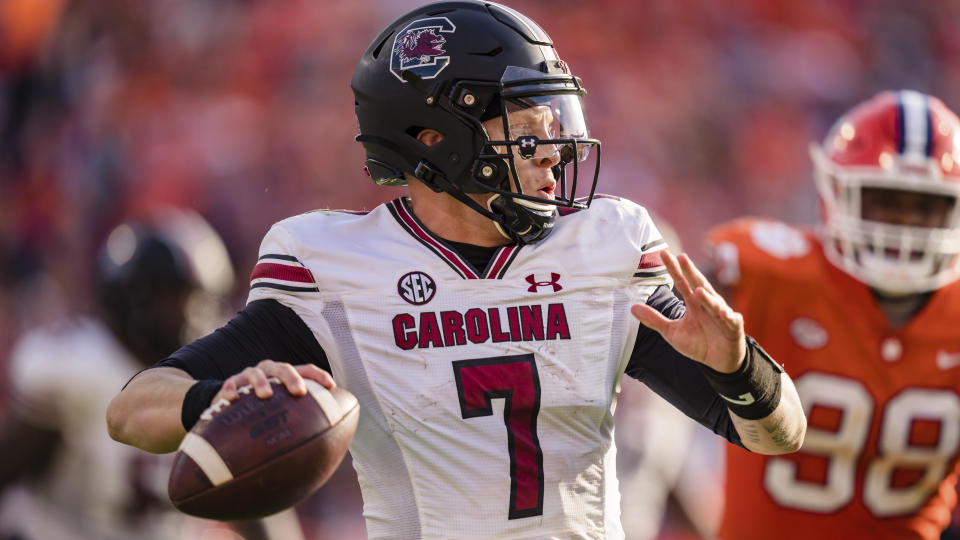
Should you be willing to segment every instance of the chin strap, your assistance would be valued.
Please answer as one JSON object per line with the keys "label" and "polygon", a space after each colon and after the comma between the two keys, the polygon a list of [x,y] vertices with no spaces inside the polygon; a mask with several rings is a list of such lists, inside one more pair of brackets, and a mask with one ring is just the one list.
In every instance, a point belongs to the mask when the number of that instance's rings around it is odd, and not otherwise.
{"label": "chin strap", "polygon": [[541,204],[492,193],[485,207],[467,195],[462,188],[446,179],[444,175],[424,161],[420,161],[414,175],[434,191],[447,193],[476,212],[493,221],[499,233],[509,240],[523,244],[529,244],[542,240],[551,232],[557,213],[556,206],[551,204]]}
{"label": "chin strap", "polygon": [[[512,241],[516,241],[518,239],[516,237],[511,235],[506,231],[504,229],[500,222],[494,219],[494,224],[498,232],[504,237]],[[492,194],[490,198],[487,201],[487,206],[490,212],[493,213],[492,205],[494,200],[501,196],[498,194]]]}

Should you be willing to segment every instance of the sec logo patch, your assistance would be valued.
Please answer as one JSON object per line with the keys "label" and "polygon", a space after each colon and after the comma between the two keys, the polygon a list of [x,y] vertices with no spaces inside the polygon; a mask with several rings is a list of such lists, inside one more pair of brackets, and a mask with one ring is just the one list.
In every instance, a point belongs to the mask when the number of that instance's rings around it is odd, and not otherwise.
{"label": "sec logo patch", "polygon": [[433,279],[425,273],[417,271],[413,271],[406,274],[399,279],[397,285],[397,291],[402,298],[409,303],[415,305],[422,305],[428,303],[433,297],[436,291],[436,285]]}

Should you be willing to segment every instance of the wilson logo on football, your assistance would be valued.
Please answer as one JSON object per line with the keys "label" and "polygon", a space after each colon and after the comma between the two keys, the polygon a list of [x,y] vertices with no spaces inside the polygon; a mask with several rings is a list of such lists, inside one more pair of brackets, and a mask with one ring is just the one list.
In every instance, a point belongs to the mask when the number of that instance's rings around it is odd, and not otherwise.
{"label": "wilson logo on football", "polygon": [[415,305],[422,305],[428,303],[433,297],[436,291],[436,285],[433,279],[423,272],[415,271],[406,274],[399,279],[397,285],[397,291],[402,298],[409,303]]}
{"label": "wilson logo on football", "polygon": [[549,281],[537,281],[534,274],[530,274],[524,278],[530,285],[527,292],[537,292],[540,287],[552,287],[553,292],[559,292],[563,287],[558,282],[560,274],[551,272],[550,276],[551,276]]}
{"label": "wilson logo on football", "polygon": [[457,27],[446,17],[432,17],[413,21],[398,33],[393,44],[390,70],[398,79],[404,82],[401,71],[408,70],[423,79],[433,79],[450,63],[450,56],[444,56],[446,40],[442,33],[453,33]]}

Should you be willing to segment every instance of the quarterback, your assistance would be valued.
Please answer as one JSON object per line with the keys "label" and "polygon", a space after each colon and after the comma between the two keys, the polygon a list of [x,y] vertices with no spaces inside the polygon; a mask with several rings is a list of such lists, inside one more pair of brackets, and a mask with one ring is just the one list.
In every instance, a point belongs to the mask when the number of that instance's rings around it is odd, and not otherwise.
{"label": "quarterback", "polygon": [[729,289],[733,305],[745,315],[747,328],[792,372],[810,425],[801,451],[789,456],[764,457],[728,447],[726,506],[721,536],[730,540],[809,538],[810,530],[829,531],[828,538],[914,539],[935,540],[948,524],[956,499],[957,452],[960,447],[960,256],[960,120],[936,98],[913,91],[883,92],[842,116],[813,154],[824,219],[820,234],[770,220],[742,219],[714,230],[710,237],[720,285]]}
{"label": "quarterback", "polygon": [[[489,2],[463,1],[426,4],[389,25],[361,56],[352,83],[367,172],[380,185],[408,185],[410,194],[364,213],[315,211],[276,223],[263,239],[246,308],[224,328],[191,344],[134,378],[111,404],[107,422],[113,438],[156,452],[173,451],[211,399],[235,398],[238,386],[250,383],[261,398],[270,395],[266,376],[278,376],[293,393],[304,394],[303,377],[349,389],[361,403],[360,424],[350,450],[362,490],[367,531],[371,538],[622,538],[613,439],[613,407],[623,373],[643,380],[680,409],[736,445],[774,455],[799,448],[806,420],[789,376],[743,331],[743,323],[685,256],[673,257],[643,207],[618,198],[594,196],[600,165],[600,142],[590,137],[581,101],[585,91],[539,25],[509,8]],[[672,293],[674,283],[687,304]]]}

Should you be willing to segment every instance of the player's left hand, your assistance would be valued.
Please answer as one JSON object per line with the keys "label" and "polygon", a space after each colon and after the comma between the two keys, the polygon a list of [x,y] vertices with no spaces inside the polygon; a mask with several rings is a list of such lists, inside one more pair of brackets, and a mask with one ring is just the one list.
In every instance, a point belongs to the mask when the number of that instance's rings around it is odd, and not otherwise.
{"label": "player's left hand", "polygon": [[663,257],[665,265],[686,305],[686,312],[682,318],[671,320],[647,304],[636,304],[631,307],[631,313],[643,324],[659,333],[665,340],[679,352],[720,372],[733,372],[739,367],[745,355],[746,345],[742,315],[732,309],[697,268],[685,253],[675,257],[666,250]]}

